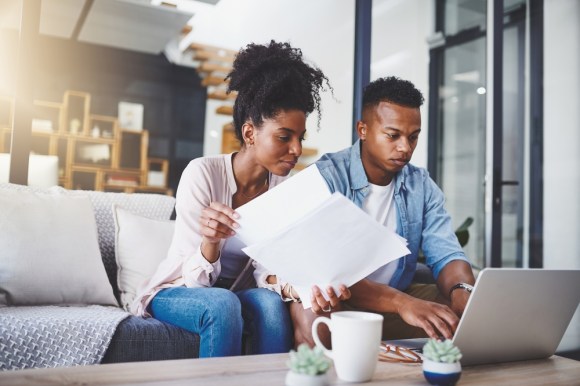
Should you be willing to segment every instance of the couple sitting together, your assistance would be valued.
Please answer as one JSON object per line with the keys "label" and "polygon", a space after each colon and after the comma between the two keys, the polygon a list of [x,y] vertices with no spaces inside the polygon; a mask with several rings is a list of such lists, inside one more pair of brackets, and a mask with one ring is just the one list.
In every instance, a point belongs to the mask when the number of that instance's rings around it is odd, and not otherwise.
{"label": "couple sitting together", "polygon": [[[249,351],[255,354],[285,352],[305,341],[312,346],[311,326],[317,316],[343,309],[368,311],[384,314],[383,339],[393,339],[426,336],[451,338],[470,295],[463,284],[474,284],[473,273],[453,231],[450,217],[444,208],[444,196],[425,170],[409,164],[421,130],[420,108],[424,97],[410,82],[393,77],[378,79],[364,88],[362,119],[357,124],[358,141],[351,147],[335,153],[323,155],[316,163],[331,192],[341,193],[374,218],[406,239],[411,253],[382,267],[351,287],[341,286],[338,294],[331,288],[313,288],[311,294],[312,308],[304,309],[290,283],[283,282],[284,272],[273,273],[248,258],[241,249],[243,245],[234,237],[238,226],[236,209],[284,181],[295,166],[301,154],[308,114],[316,110],[320,122],[320,91],[331,86],[321,70],[305,63],[301,50],[273,41],[266,45],[250,44],[238,53],[229,76],[229,90],[238,92],[234,107],[234,125],[242,150],[233,154],[203,157],[191,161],[182,174],[176,197],[176,227],[170,250],[151,279],[143,286],[133,305],[133,313],[152,317],[200,335],[200,357],[241,355],[242,349],[242,333],[249,335]],[[420,248],[436,281],[436,285],[412,284]]]}

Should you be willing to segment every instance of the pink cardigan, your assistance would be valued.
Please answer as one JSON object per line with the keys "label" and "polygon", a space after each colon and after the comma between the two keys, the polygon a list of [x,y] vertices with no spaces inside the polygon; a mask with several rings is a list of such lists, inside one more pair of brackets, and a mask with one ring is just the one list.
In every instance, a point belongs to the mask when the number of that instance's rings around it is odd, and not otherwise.
{"label": "pink cardigan", "polygon": [[[146,310],[149,303],[161,289],[179,286],[194,287],[211,287],[220,275],[221,269],[221,258],[211,265],[203,256],[200,249],[202,237],[199,228],[199,220],[202,210],[213,202],[219,202],[232,207],[232,197],[237,191],[232,165],[232,154],[198,158],[191,161],[182,174],[176,196],[176,215],[175,231],[167,257],[160,264],[153,276],[140,289],[130,309],[133,313],[140,316],[150,316]],[[270,273],[263,267],[253,261],[255,269],[254,275],[257,285],[281,293],[281,289],[285,283],[281,282],[275,285],[267,284],[266,279]],[[274,175],[270,175],[270,181],[269,188],[273,188],[287,178]],[[219,246],[223,248],[224,241]]]}

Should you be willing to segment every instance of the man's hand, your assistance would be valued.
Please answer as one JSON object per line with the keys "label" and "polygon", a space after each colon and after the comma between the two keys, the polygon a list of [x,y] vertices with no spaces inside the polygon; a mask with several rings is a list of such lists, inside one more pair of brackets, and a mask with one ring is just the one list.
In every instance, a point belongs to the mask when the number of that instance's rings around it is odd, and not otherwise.
{"label": "man's hand", "polygon": [[434,338],[444,337],[450,339],[452,338],[459,321],[458,316],[446,305],[419,299],[398,290],[387,285],[377,283],[367,279],[364,279],[350,287],[352,295],[350,304],[357,308],[369,310],[374,312],[385,313],[397,313],[408,324],[423,329],[428,336]]}
{"label": "man's hand", "polygon": [[415,298],[409,296],[402,304],[399,308],[398,312],[402,319],[408,324],[423,329],[429,337],[438,339],[442,336],[451,340],[459,322],[458,316],[448,307],[444,305]]}

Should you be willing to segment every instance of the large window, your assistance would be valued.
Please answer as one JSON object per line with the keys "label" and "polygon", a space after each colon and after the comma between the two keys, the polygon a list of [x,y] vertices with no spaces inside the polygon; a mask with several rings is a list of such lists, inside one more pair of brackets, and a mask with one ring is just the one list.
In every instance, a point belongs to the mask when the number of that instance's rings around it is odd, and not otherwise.
{"label": "large window", "polygon": [[481,266],[483,254],[483,211],[485,155],[485,114],[485,37],[480,37],[459,45],[450,47],[443,52],[442,84],[439,90],[440,127],[442,127],[438,152],[437,179],[447,198],[447,208],[454,219],[458,221],[471,217],[476,220],[470,229],[471,237],[465,248],[467,254]]}
{"label": "large window", "polygon": [[530,183],[526,178],[527,134],[525,130],[525,28],[526,4],[524,0],[505,1],[503,33],[503,121],[501,133],[491,144],[487,144],[486,105],[487,83],[487,1],[442,0],[437,2],[436,26],[439,36],[439,44],[431,49],[431,87],[435,87],[435,92],[431,92],[434,106],[431,110],[430,145],[430,170],[446,195],[448,208],[453,218],[464,219],[471,216],[475,220],[470,230],[471,238],[465,250],[477,266],[484,266],[486,258],[486,211],[490,210],[486,205],[486,184],[491,183],[486,165],[487,146],[494,146],[501,150],[502,165],[500,185],[501,215],[501,266],[525,267],[527,255],[524,220],[526,216],[524,186]]}

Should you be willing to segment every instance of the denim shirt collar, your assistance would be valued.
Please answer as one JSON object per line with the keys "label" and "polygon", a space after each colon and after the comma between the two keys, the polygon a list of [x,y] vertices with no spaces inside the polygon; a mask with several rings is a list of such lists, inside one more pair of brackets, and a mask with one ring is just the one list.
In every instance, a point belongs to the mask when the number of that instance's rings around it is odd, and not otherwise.
{"label": "denim shirt collar", "polygon": [[[359,138],[352,146],[350,152],[350,169],[349,169],[351,185],[353,190],[359,190],[369,186],[369,182],[362,163],[360,147],[361,143]],[[395,194],[398,194],[401,189],[405,190],[405,179],[407,171],[407,165],[400,172],[396,174],[394,178],[395,182]]]}
{"label": "denim shirt collar", "polygon": [[359,190],[364,188],[368,186],[369,184],[362,162],[361,158],[360,145],[360,139],[355,142],[351,148],[350,155],[350,167],[349,171],[350,175],[351,186],[353,190]]}

